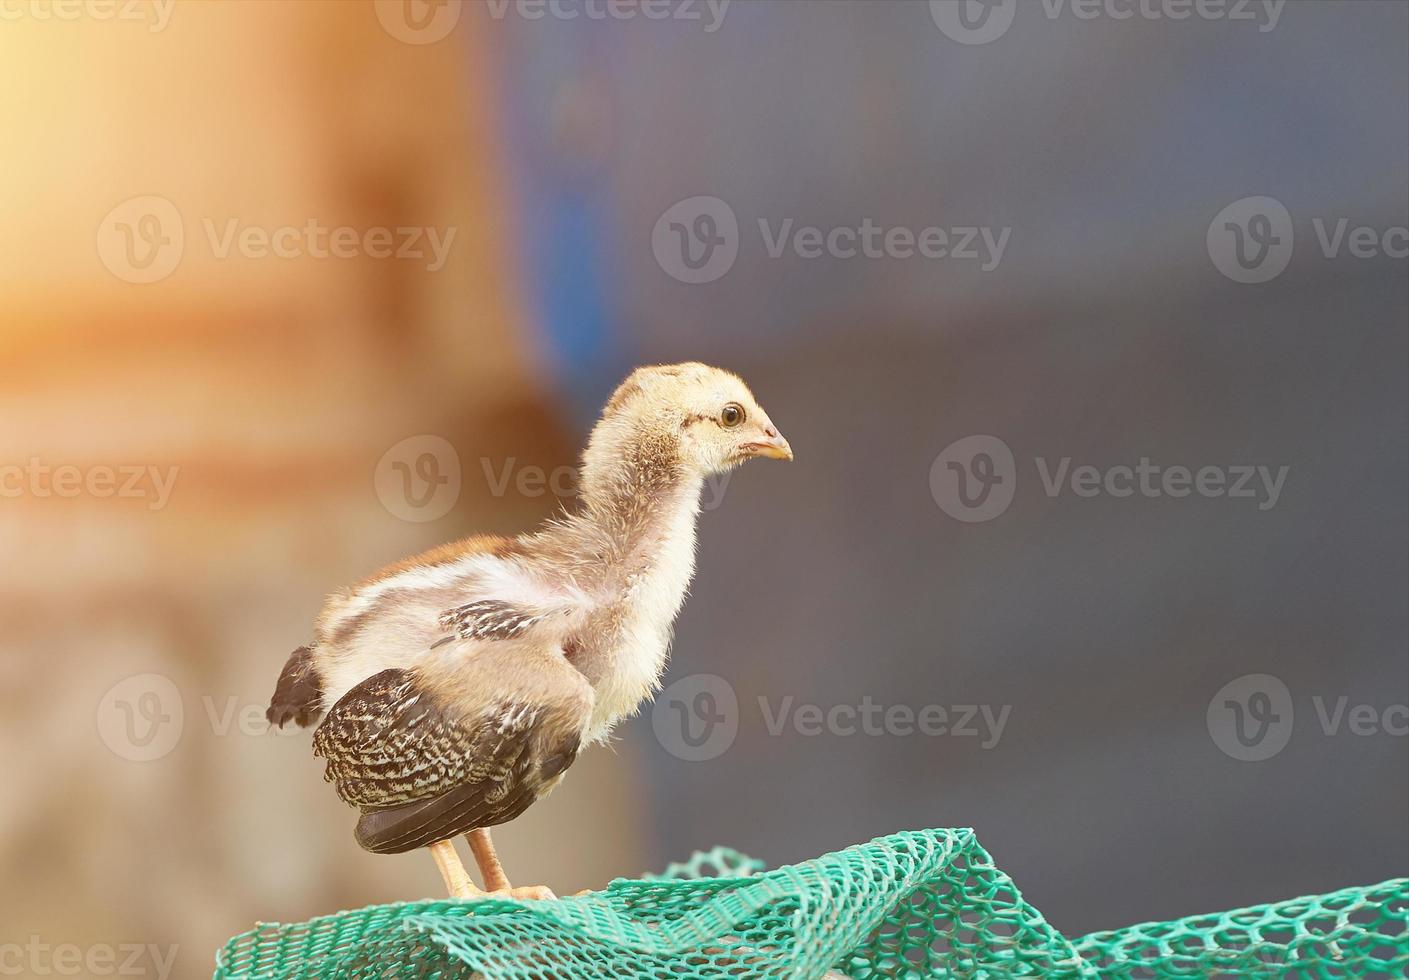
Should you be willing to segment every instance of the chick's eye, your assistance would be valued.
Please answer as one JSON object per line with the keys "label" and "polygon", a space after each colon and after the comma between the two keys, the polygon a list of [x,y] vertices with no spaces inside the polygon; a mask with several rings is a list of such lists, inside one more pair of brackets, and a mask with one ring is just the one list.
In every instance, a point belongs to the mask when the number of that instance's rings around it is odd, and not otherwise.
{"label": "chick's eye", "polygon": [[735,403],[731,403],[722,410],[720,418],[723,425],[728,428],[732,428],[737,426],[744,421],[745,413],[742,407]]}

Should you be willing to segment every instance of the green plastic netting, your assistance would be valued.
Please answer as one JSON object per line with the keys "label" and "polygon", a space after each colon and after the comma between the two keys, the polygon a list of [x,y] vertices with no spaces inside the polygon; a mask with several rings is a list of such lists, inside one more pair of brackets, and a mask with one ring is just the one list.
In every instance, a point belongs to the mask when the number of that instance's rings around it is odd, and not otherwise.
{"label": "green plastic netting", "polygon": [[215,978],[506,978],[510,980],[689,980],[693,978],[822,978],[832,971],[847,978],[1162,977],[1409,977],[1409,879],[1239,910],[1102,932],[1070,940],[1054,929],[995,865],[970,829],[903,832],[789,867],[766,872],[761,864],[722,847],[642,880],[615,880],[603,892],[546,902],[499,900],[422,902],[370,907],[291,925],[265,924],[231,940],[218,955]]}

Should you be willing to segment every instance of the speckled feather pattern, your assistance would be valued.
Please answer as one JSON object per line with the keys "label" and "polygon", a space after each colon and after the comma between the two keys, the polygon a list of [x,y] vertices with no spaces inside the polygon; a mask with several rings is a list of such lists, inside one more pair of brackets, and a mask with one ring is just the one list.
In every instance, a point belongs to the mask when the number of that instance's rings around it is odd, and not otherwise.
{"label": "speckled feather pattern", "polygon": [[441,626],[451,632],[452,636],[437,642],[445,642],[454,637],[467,640],[482,639],[502,640],[517,637],[545,617],[541,615],[533,615],[505,601],[488,599],[475,601],[450,609],[439,618]]}
{"label": "speckled feather pattern", "polygon": [[434,696],[418,685],[410,672],[393,670],[372,677],[340,700],[314,735],[314,753],[327,760],[326,776],[346,803],[362,807],[382,807],[420,800],[466,782],[483,784],[487,799],[503,796],[537,713],[530,705],[506,703],[466,724],[447,715]]}

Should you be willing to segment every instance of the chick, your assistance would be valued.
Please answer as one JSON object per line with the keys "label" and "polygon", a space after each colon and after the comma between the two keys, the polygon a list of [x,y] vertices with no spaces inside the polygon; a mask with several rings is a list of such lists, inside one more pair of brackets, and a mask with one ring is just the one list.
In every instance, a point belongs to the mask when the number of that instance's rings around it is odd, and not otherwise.
{"label": "chick", "polygon": [[430,848],[452,897],[477,896],[451,841],[466,834],[487,891],[525,898],[552,897],[545,886],[512,889],[497,858],[487,829],[513,819],[556,786],[583,747],[606,741],[616,724],[638,710],[659,688],[673,628],[694,571],[696,521],[703,480],[758,456],[792,460],[793,452],[740,377],[696,362],[637,369],[615,390],[592,432],[580,466],[581,508],[518,538],[472,537],[397,563],[329,598],[317,622],[313,645],[294,651],[281,674],[267,714],[275,725],[320,723],[313,742],[341,799],[362,811],[354,836],[361,847],[379,854]]}

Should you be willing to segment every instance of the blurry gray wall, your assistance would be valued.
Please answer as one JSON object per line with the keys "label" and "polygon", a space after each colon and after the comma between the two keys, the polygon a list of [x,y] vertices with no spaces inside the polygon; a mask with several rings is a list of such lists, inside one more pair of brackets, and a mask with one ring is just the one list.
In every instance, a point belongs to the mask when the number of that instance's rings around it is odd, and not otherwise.
{"label": "blurry gray wall", "polygon": [[[1409,701],[1406,619],[1406,260],[1323,254],[1312,220],[1402,228],[1409,212],[1409,4],[1378,2],[1249,5],[1257,19],[1076,16],[1070,4],[1019,2],[1005,33],[984,44],[958,43],[929,3],[733,3],[722,24],[505,20],[496,26],[525,225],[550,229],[595,222],[589,264],[607,278],[592,318],[549,296],[549,353],[591,406],[629,363],[697,358],[738,368],[798,450],[792,466],[749,466],[703,520],[699,578],[681,620],[668,682],[717,673],[736,694],[737,741],[713,759],[685,762],[645,715],[620,740],[652,769],[658,861],[720,842],[786,862],[901,828],[969,825],[1057,927],[1076,932],[1369,882],[1409,872],[1409,743],[1392,735],[1323,734],[1313,698],[1389,708]],[[866,218],[881,226],[1011,228],[1003,261],[990,271],[957,259],[771,256],[758,223],[857,227]],[[1045,494],[1037,458],[1049,464],[1288,467],[1278,500]],[[997,745],[966,737],[769,734],[769,721],[790,696],[796,705],[1011,705]],[[975,433],[1000,437],[1016,457],[1016,497],[988,523],[961,523],[938,507],[929,470],[945,446]],[[1262,194],[1286,205],[1297,236],[1290,266],[1264,284],[1234,282],[1213,265],[1206,236],[1223,207]],[[1238,762],[1216,745],[1205,716],[1220,687],[1254,672],[1282,680],[1296,709],[1289,744],[1265,762]],[[698,194],[723,200],[737,218],[737,259],[713,282],[678,282],[653,248],[652,229],[675,203]],[[562,140],[564,113],[586,117],[596,140]]]}

